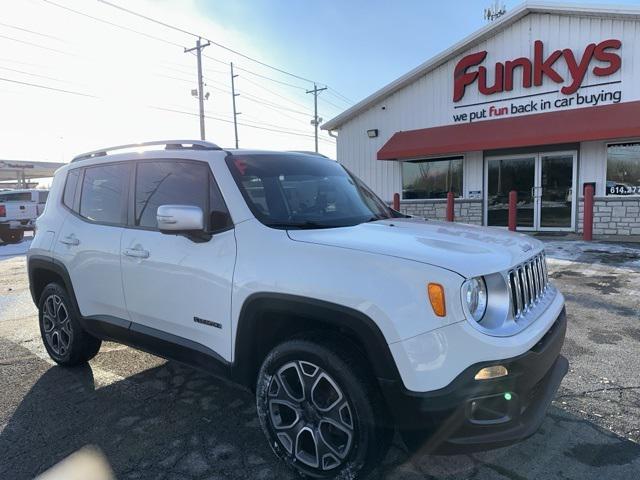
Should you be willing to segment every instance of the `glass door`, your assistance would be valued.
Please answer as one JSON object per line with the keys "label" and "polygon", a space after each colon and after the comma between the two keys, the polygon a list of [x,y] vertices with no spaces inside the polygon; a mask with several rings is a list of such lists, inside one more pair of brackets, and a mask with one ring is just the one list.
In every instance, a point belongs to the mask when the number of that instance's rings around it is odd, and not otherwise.
{"label": "glass door", "polygon": [[536,190],[536,194],[539,212],[539,221],[538,230],[551,231],[574,230],[575,212],[575,206],[574,189],[576,173],[576,152],[571,152],[561,153],[541,154],[539,160],[539,186]]}
{"label": "glass door", "polygon": [[509,193],[512,189],[518,192],[517,214],[517,227],[522,230],[533,230],[535,226],[535,205],[534,188],[536,176],[536,155],[515,155],[517,156],[487,158],[487,170],[485,177],[487,184],[485,190],[487,194],[485,205],[485,217],[489,226],[495,226],[508,227],[508,211]]}
{"label": "glass door", "polygon": [[575,229],[576,181],[576,173],[577,155],[575,151],[495,157],[487,157],[485,164],[485,218],[489,226],[508,227],[508,204],[509,192],[513,190],[517,191],[517,229],[525,231],[569,231]]}

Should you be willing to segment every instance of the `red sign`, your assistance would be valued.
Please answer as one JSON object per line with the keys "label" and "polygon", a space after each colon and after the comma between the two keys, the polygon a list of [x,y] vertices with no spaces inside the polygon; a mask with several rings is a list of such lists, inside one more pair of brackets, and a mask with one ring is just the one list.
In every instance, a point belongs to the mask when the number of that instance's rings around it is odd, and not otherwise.
{"label": "red sign", "polygon": [[[487,85],[487,68],[479,65],[484,61],[487,55],[487,50],[468,55],[461,59],[455,67],[454,76],[454,90],[453,101],[458,102],[464,97],[466,88],[477,82],[479,92],[486,95],[513,90],[515,73],[517,69],[521,70],[522,87],[541,86],[545,77],[559,84],[569,83],[562,87],[561,92],[566,95],[573,94],[580,88],[593,58],[607,64],[593,67],[593,74],[597,76],[607,76],[616,72],[620,69],[622,61],[620,56],[611,50],[620,50],[622,42],[616,39],[609,39],[596,44],[592,43],[587,46],[581,56],[577,59],[571,49],[557,50],[545,55],[543,42],[539,40],[534,43],[534,55],[533,60],[523,57],[495,64],[494,85]],[[569,71],[569,78],[564,78],[553,67],[562,57],[566,63]],[[476,70],[472,68],[478,66]]]}

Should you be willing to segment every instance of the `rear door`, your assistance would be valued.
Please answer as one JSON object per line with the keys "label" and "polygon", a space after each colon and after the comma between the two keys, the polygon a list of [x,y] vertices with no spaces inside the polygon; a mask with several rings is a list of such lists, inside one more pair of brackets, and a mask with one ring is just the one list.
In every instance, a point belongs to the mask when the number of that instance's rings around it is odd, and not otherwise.
{"label": "rear door", "polygon": [[[132,164],[128,161],[90,166],[70,171],[63,196],[63,203],[69,212],[57,237],[54,247],[54,257],[63,262],[69,273],[81,314],[85,317],[96,316],[119,323],[126,321],[128,326],[128,314],[125,304],[122,286],[120,259],[120,242],[127,219],[127,202]],[[73,183],[77,183],[77,187],[73,190]]]}
{"label": "rear door", "polygon": [[[170,341],[198,349],[204,346],[230,361],[230,331],[231,287],[236,255],[236,244],[232,222],[208,163],[203,161],[177,160],[145,160],[137,163],[129,226],[122,238],[122,268],[125,297],[134,329],[157,336],[168,337]],[[158,206],[170,204],[199,206],[204,211],[207,228],[211,233],[211,240],[198,242],[181,235],[158,232],[156,217]]]}

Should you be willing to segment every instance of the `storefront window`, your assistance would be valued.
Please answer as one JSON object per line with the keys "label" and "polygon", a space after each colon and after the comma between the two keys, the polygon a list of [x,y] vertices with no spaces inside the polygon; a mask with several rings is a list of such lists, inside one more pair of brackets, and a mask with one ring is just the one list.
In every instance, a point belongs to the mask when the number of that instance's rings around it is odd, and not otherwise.
{"label": "storefront window", "polygon": [[640,195],[640,143],[627,143],[621,144],[609,145],[608,149],[607,164],[606,195]]}
{"label": "storefront window", "polygon": [[428,160],[405,161],[401,163],[403,188],[403,199],[437,199],[446,198],[449,191],[454,192],[455,196],[461,196],[462,192],[463,157],[453,157],[444,159]]}

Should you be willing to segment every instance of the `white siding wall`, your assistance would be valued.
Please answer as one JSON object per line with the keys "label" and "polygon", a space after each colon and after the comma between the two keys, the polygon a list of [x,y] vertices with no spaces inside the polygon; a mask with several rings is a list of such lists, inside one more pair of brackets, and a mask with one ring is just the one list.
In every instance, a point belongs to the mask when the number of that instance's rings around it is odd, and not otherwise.
{"label": "white siding wall", "polygon": [[578,196],[582,196],[582,184],[589,182],[596,182],[596,196],[605,196],[606,160],[606,142],[582,142],[580,148],[579,170],[578,181]]}
{"label": "white siding wall", "polygon": [[[349,121],[340,128],[337,146],[337,159],[370,185],[384,200],[391,200],[394,192],[401,190],[400,168],[396,161],[377,161],[376,153],[395,132],[451,124],[453,112],[470,111],[470,109],[453,109],[453,73],[456,63],[465,55],[482,50],[489,52],[484,64],[489,68],[488,83],[493,84],[493,71],[490,65],[523,56],[533,58],[533,42],[541,39],[544,43],[546,53],[558,49],[571,48],[579,60],[588,43],[614,38],[622,40],[622,70],[609,77],[596,77],[589,71],[582,85],[622,79],[623,101],[640,100],[640,48],[633,48],[640,44],[640,27],[636,21],[606,18],[542,14],[529,14],[518,22],[479,44],[470,46],[466,52],[448,62]],[[471,190],[482,190],[482,166],[481,153],[467,154],[469,165],[465,167],[465,195]],[[522,89],[517,70],[514,91],[485,97],[478,93],[476,88],[468,88],[462,104],[536,93],[536,88]],[[585,144],[587,152],[583,154],[582,171],[597,180],[596,165],[588,166],[591,157],[595,163],[599,147],[595,144]],[[569,78],[563,61],[558,61],[555,69],[565,78]],[[366,130],[375,128],[379,129],[379,137],[372,139],[367,137]],[[547,78],[546,84],[538,88],[541,92],[548,90],[550,85]],[[595,88],[587,91],[595,93],[600,90]],[[551,82],[554,88],[559,86]]]}

